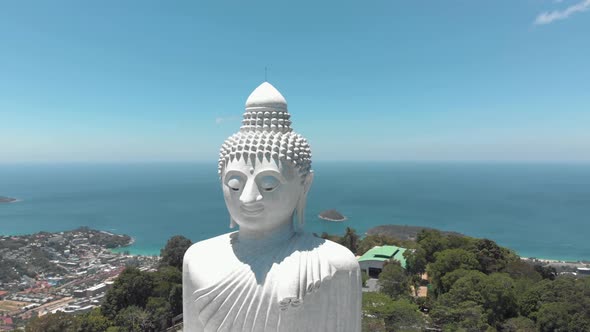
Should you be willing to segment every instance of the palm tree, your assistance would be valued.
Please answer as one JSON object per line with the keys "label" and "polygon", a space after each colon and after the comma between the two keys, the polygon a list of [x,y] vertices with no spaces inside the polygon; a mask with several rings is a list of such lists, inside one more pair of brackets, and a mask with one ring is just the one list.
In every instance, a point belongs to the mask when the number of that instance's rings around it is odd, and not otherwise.
{"label": "palm tree", "polygon": [[345,234],[342,238],[341,240],[341,244],[346,247],[351,251],[354,253],[356,253],[358,245],[358,241],[359,237],[354,229],[350,227],[347,227],[346,230]]}

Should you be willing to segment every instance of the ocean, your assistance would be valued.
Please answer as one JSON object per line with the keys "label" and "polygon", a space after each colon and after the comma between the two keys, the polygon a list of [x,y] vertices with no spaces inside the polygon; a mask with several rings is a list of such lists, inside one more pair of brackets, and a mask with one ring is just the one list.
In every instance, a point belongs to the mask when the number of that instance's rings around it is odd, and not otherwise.
{"label": "ocean", "polygon": [[[590,260],[590,164],[434,163],[387,162],[373,163],[349,162],[318,162],[314,166],[315,178],[308,200],[306,229],[312,232],[342,234],[347,226],[353,227],[360,235],[376,225],[393,224],[425,226],[462,233],[471,236],[488,238],[512,249],[522,256],[566,260]],[[171,236],[181,234],[196,242],[230,231],[228,214],[225,208],[215,163],[150,163],[146,164],[62,164],[0,165],[0,196],[17,197],[19,202],[0,205],[0,234],[25,234],[43,231],[62,231],[82,226],[131,235],[136,242],[127,249],[136,254],[157,254]],[[335,208],[349,218],[341,223],[323,221],[317,217],[320,211]]]}

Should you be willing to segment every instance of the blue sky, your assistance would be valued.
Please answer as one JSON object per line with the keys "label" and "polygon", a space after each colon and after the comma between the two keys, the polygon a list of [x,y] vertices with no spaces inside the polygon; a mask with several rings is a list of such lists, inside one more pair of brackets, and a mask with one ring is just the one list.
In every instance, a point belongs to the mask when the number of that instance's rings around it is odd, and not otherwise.
{"label": "blue sky", "polygon": [[264,80],[264,67],[269,66],[268,78],[286,97],[296,130],[306,136],[312,145],[315,160],[448,160],[543,161],[590,161],[590,0],[424,1],[211,1],[207,4],[194,1],[15,1],[0,1],[0,163],[27,162],[216,161],[219,147],[227,136],[238,130],[245,100],[251,91]]}

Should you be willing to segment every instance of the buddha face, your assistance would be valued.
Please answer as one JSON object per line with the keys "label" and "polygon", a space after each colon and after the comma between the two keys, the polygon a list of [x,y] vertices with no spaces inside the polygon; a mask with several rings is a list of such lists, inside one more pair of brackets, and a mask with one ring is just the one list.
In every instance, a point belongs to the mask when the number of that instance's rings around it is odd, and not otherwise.
{"label": "buddha face", "polygon": [[313,172],[302,177],[296,168],[281,161],[277,163],[273,158],[269,161],[263,158],[262,162],[258,159],[238,160],[231,161],[226,165],[222,178],[222,187],[227,208],[233,220],[243,229],[262,232],[269,231],[292,222],[293,215],[298,203],[304,203],[305,198],[313,177]]}

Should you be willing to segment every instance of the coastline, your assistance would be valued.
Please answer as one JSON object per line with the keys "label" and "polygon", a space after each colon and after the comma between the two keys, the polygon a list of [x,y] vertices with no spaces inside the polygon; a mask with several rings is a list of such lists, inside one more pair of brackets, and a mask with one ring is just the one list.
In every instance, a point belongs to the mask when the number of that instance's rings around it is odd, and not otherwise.
{"label": "coastline", "polygon": [[539,265],[545,267],[551,268],[558,274],[572,274],[576,275],[579,271],[579,269],[586,269],[590,268],[590,261],[588,260],[577,261],[565,260],[543,259],[538,258],[526,257],[520,257],[521,261],[525,262],[528,264]]}
{"label": "coastline", "polygon": [[130,236],[131,240],[128,245],[109,249],[110,252],[117,254],[122,254],[126,252],[131,256],[147,256],[151,257],[155,256],[159,256],[161,250],[165,245],[165,241],[161,247],[155,248],[144,248],[133,246],[136,242],[135,238]]}
{"label": "coastline", "polygon": [[[112,253],[121,254],[127,251],[132,256],[159,256],[161,248],[165,245],[165,241],[163,242],[161,247],[155,248],[151,248],[136,246],[137,241],[136,238],[127,234],[130,238],[128,245],[106,249]],[[522,260],[542,263],[548,265],[561,265],[578,266],[582,267],[590,265],[590,257],[578,260],[569,258],[555,257],[551,258],[547,258],[531,256],[521,256],[517,251],[516,253]],[[36,233],[22,234],[4,234],[0,233],[0,236],[23,236],[35,234]],[[345,217],[344,220],[328,220],[330,219],[319,217],[322,219],[327,221],[339,223],[339,222],[349,219]],[[101,232],[112,235],[121,235],[110,231],[97,230]],[[58,232],[49,232],[52,233],[60,233]],[[61,231],[66,232],[71,230]]]}
{"label": "coastline", "polygon": [[[460,232],[470,236],[491,239],[523,256],[563,261],[590,260],[590,223],[582,222],[590,213],[590,206],[585,200],[590,192],[590,167],[530,165],[531,168],[481,164],[463,165],[423,163],[361,163],[357,164],[318,162],[315,167],[322,180],[314,182],[306,210],[306,231],[342,235],[346,226],[353,227],[360,236],[370,228],[383,224],[399,224],[418,225]],[[52,232],[69,229],[85,224],[101,229],[133,235],[136,241],[129,249],[133,253],[156,254],[170,236],[181,233],[195,242],[227,232],[227,211],[221,195],[215,168],[208,164],[156,164],[141,163],[133,165],[63,165],[58,167],[41,165],[24,167],[4,168],[0,195],[23,199],[21,203],[0,205],[0,234],[28,234],[43,230]],[[336,208],[349,217],[343,222],[318,220],[317,215],[328,208]],[[342,180],[354,170],[365,172],[383,180],[380,185],[368,186],[364,177],[353,177],[345,187]],[[508,192],[504,183],[513,184],[516,180],[519,186],[509,186],[523,199],[522,203],[504,200]],[[404,187],[396,186],[392,172],[404,178]],[[76,195],[67,194],[60,184],[67,184]],[[555,199],[562,203],[562,208],[554,209]],[[52,180],[52,186],[38,179]],[[153,190],[142,190],[148,183]],[[105,191],[93,190],[97,185]],[[490,178],[480,177],[484,172]],[[434,181],[425,181],[424,175]],[[130,190],[120,190],[124,186]]]}
{"label": "coastline", "polygon": [[161,248],[144,248],[132,246],[128,247],[122,247],[110,249],[108,249],[112,252],[117,254],[121,254],[125,252],[126,251],[128,252],[130,256],[159,256]]}
{"label": "coastline", "polygon": [[[139,246],[136,237],[126,234],[124,234],[130,237],[130,241],[126,245],[107,249],[113,253],[121,253],[128,251],[131,256],[159,256],[161,248],[165,247],[166,240],[163,240],[161,246],[149,248],[151,247],[142,247],[140,242]],[[515,251],[521,260],[534,261],[546,264],[550,264],[561,265],[565,264],[572,265],[590,265],[590,257],[586,257],[582,259],[576,259],[561,257],[553,257],[549,258],[545,257],[539,257],[529,254],[525,256],[520,254],[516,251]],[[35,234],[42,231],[24,234],[4,233],[0,232],[0,236],[23,236]],[[345,216],[344,220],[330,220],[327,218],[319,217],[319,218],[330,222],[339,223],[349,219]],[[110,231],[95,229],[103,233],[114,235],[123,235]],[[48,233],[56,233],[72,231],[73,230],[65,230],[61,231],[53,231]],[[363,234],[364,238],[368,234]]]}
{"label": "coastline", "polygon": [[[111,248],[107,249],[113,253],[122,253],[125,251],[129,251],[127,250],[125,249],[131,246],[136,242],[135,238],[129,235],[128,236],[130,237],[130,241],[125,245],[120,246],[113,248]],[[110,232],[104,231],[100,231],[102,232],[113,235],[119,235]],[[130,251],[130,255],[134,255]],[[136,256],[143,256],[141,255],[135,255]]]}
{"label": "coastline", "polygon": [[319,215],[318,214],[318,218],[322,219],[323,220],[334,222],[342,222],[348,220],[348,219],[349,218],[345,217],[341,219],[333,219]]}
{"label": "coastline", "polygon": [[[460,233],[456,230],[446,230],[425,226],[394,224],[385,224],[373,227],[366,231],[362,236],[363,237],[377,235],[383,235],[394,238],[401,241],[410,241],[415,242],[418,233],[422,230],[430,230],[437,231],[444,235],[465,236],[480,239],[485,237],[474,236],[466,233]],[[562,257],[556,256],[549,257],[545,255],[537,256],[529,251],[522,254],[515,249],[507,245],[499,243],[492,237],[487,237],[491,240],[495,241],[500,245],[514,251],[518,257],[522,260],[539,263],[547,265],[553,264],[554,265],[590,265],[590,255],[582,258],[576,258],[561,256]]]}
{"label": "coastline", "polygon": [[[133,246],[130,244],[129,246],[110,249],[113,253],[121,253],[125,251],[129,251],[129,254],[133,256],[158,256],[161,248],[146,248],[139,246]],[[519,255],[521,260],[536,261],[546,264],[580,264],[578,265],[590,264],[590,257],[582,260],[577,260],[558,258],[547,258],[527,257]],[[165,245],[165,241],[162,245],[162,247]],[[518,251],[516,253],[518,256]]]}
{"label": "coastline", "polygon": [[570,264],[589,265],[590,263],[590,258],[586,260],[575,260],[553,259],[540,258],[532,257],[528,257],[520,256],[520,259],[529,261],[545,263],[546,264]]}

